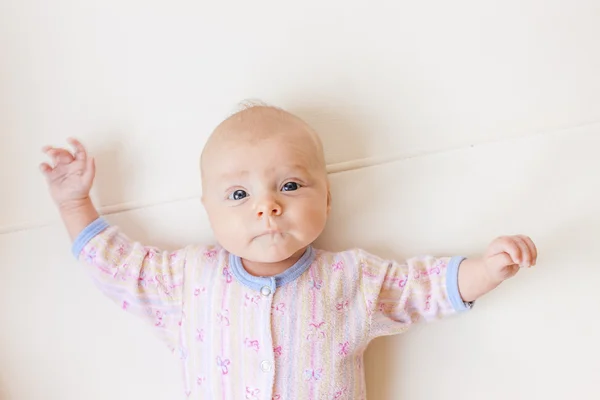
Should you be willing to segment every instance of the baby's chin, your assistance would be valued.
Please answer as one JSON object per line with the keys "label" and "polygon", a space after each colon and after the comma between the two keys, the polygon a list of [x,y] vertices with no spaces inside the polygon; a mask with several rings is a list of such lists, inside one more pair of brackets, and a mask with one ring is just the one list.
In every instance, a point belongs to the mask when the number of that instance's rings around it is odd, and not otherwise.
{"label": "baby's chin", "polygon": [[255,262],[262,263],[279,263],[287,260],[295,256],[300,250],[300,248],[287,249],[277,248],[276,246],[272,246],[262,250],[247,251],[247,256],[242,258]]}
{"label": "baby's chin", "polygon": [[293,258],[299,258],[303,254],[299,254],[309,245],[305,245],[298,243],[254,243],[247,248],[241,251],[237,255],[242,258],[253,262],[270,264],[273,263],[280,263]]}

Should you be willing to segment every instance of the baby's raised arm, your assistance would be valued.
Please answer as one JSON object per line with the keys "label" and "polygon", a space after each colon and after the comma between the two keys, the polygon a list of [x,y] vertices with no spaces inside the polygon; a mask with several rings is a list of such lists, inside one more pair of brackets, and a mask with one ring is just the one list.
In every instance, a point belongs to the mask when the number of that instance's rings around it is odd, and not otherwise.
{"label": "baby's raised arm", "polygon": [[172,252],[161,251],[131,240],[119,231],[118,227],[112,227],[100,216],[89,196],[95,174],[94,159],[88,155],[83,145],[75,139],[69,139],[75,150],[73,153],[65,148],[46,147],[42,150],[51,157],[54,165],[43,163],[40,168],[47,180],[51,195],[57,207],[73,243],[72,250],[76,258],[83,262],[96,285],[107,296],[128,312],[141,317],[156,327],[159,335],[173,351],[178,347],[179,332],[183,315],[183,287],[186,253],[186,249]]}

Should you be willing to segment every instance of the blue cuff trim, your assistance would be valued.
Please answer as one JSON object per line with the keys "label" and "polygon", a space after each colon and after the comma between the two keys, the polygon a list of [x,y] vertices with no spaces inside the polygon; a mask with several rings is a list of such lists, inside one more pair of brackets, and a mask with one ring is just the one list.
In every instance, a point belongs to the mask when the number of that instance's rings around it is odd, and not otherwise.
{"label": "blue cuff trim", "polygon": [[81,252],[88,242],[100,233],[110,226],[107,221],[100,217],[94,221],[87,226],[78,236],[75,240],[72,246],[72,252],[75,258],[79,258]]}
{"label": "blue cuff trim", "polygon": [[468,310],[472,308],[474,302],[464,302],[460,294],[458,284],[458,273],[460,265],[466,258],[464,257],[452,257],[449,262],[447,266],[446,286],[449,299],[454,309],[459,312]]}

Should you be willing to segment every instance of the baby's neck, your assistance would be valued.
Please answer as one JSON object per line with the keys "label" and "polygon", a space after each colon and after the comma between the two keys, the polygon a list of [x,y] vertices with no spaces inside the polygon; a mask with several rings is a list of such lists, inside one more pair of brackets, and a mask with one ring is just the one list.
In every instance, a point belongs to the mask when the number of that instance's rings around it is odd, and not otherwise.
{"label": "baby's neck", "polygon": [[278,262],[270,263],[266,263],[256,262],[244,259],[241,260],[244,268],[251,275],[259,277],[267,277],[277,275],[284,272],[296,263],[302,256],[305,252],[307,248],[303,248],[287,259]]}

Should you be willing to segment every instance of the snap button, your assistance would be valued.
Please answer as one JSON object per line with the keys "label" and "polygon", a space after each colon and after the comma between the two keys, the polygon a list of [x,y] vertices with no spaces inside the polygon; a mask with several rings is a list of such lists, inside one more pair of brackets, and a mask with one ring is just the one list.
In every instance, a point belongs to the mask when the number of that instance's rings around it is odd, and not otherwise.
{"label": "snap button", "polygon": [[264,296],[269,296],[271,294],[271,290],[270,287],[266,286],[263,286],[261,289],[261,294]]}
{"label": "snap button", "polygon": [[271,362],[270,362],[266,360],[262,361],[260,365],[263,372],[267,372],[271,371],[272,366]]}

